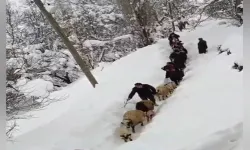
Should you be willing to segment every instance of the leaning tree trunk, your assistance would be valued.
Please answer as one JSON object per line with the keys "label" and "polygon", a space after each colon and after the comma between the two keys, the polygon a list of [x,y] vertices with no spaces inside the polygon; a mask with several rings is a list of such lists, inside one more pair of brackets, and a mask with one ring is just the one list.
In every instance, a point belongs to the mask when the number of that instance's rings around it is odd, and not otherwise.
{"label": "leaning tree trunk", "polygon": [[85,74],[88,79],[92,85],[94,88],[97,83],[98,85],[98,83],[95,78],[92,74],[87,66],[86,62],[83,60],[72,44],[68,38],[64,33],[59,25],[53,17],[45,8],[41,0],[34,0],[35,4],[39,7],[40,11],[44,14],[54,29],[57,33],[62,39],[64,43],[67,47],[73,56],[75,60],[81,68],[81,69]]}

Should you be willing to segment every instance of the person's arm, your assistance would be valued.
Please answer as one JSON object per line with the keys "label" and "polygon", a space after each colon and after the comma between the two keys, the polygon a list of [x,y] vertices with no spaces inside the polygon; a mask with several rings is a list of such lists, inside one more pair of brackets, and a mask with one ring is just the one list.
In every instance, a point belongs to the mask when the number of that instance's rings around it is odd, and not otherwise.
{"label": "person's arm", "polygon": [[208,47],[207,48],[207,43],[208,42],[204,41],[206,50]]}
{"label": "person's arm", "polygon": [[162,70],[166,71],[167,70],[167,66],[165,66],[161,68]]}
{"label": "person's arm", "polygon": [[135,94],[137,91],[134,87],[128,97],[128,100],[132,99],[132,98]]}

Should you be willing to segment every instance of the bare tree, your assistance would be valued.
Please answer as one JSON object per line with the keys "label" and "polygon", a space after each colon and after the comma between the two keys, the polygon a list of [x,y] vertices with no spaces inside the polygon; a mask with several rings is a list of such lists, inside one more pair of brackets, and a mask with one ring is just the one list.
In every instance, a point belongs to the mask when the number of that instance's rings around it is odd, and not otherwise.
{"label": "bare tree", "polygon": [[123,13],[123,14],[131,27],[135,33],[139,35],[142,41],[143,46],[145,46],[149,45],[153,43],[152,39],[150,39],[150,32],[156,21],[155,13],[156,15],[153,5],[155,5],[148,0],[141,1],[139,0],[126,0],[128,1],[121,0],[117,0],[117,2]]}
{"label": "bare tree", "polygon": [[98,83],[92,74],[87,66],[86,62],[81,58],[77,51],[71,43],[67,36],[64,33],[59,25],[53,17],[45,8],[43,4],[40,0],[34,0],[35,3],[48,20],[54,29],[57,33],[62,39],[64,43],[67,47],[73,56],[76,61],[79,65],[94,88]]}
{"label": "bare tree", "polygon": [[22,119],[27,119],[33,117],[30,115],[26,115],[27,112],[38,110],[44,108],[50,104],[55,102],[64,100],[67,96],[65,95],[61,97],[56,98],[50,96],[50,92],[47,90],[44,96],[33,96],[30,94],[34,91],[31,87],[30,89],[26,88],[27,92],[22,92],[21,93],[20,88],[25,86],[27,84],[19,85],[17,86],[16,84],[22,73],[20,72],[15,68],[8,67],[6,71],[6,77],[7,75],[6,84],[6,131],[6,135],[8,139],[11,139],[14,132],[18,124],[16,122],[17,120]]}
{"label": "bare tree", "polygon": [[[202,22],[209,18],[227,19],[235,20],[242,24],[242,20],[241,16],[237,13],[237,9],[238,5],[243,1],[241,0],[214,0],[206,2],[205,2],[201,4],[201,6],[197,9],[196,13],[200,14],[199,15],[199,19],[198,19],[196,24],[194,27],[194,28],[196,27]],[[201,19],[205,14],[208,17],[204,19]]]}
{"label": "bare tree", "polygon": [[173,31],[175,31],[175,27],[173,15],[172,8],[172,2],[169,2],[168,5],[169,5],[169,9],[170,15],[172,22],[172,27]]}

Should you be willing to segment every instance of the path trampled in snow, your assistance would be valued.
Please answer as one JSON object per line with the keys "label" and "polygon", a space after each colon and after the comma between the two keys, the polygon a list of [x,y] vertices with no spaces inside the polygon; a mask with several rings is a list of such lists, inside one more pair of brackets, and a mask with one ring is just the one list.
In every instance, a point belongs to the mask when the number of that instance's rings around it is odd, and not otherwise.
{"label": "path trampled in snow", "polygon": [[[234,126],[242,121],[242,86],[242,72],[231,69],[234,61],[242,59],[242,28],[230,27],[226,25],[218,26],[218,21],[208,21],[203,27],[199,27],[196,31],[180,33],[181,39],[189,52],[189,57],[190,61],[187,67],[187,71],[183,81],[173,94],[162,107],[151,123],[147,125],[139,132],[140,136],[135,140],[125,144],[116,134],[117,127],[119,127],[122,116],[126,110],[134,109],[134,104],[128,104],[126,108],[122,108],[123,104],[135,82],[147,83],[156,86],[162,83],[164,78],[165,72],[160,69],[167,61],[171,50],[168,44],[168,40],[161,40],[155,44],[141,49],[113,63],[112,65],[105,67],[103,71],[94,73],[100,84],[94,90],[86,79],[82,79],[56,94],[69,94],[70,96],[66,101],[53,104],[43,111],[35,113],[39,118],[21,122],[21,126],[23,130],[16,138],[16,142],[7,144],[7,150],[71,150],[75,149],[96,150],[129,150],[148,149],[167,150],[209,150],[209,146],[216,150],[228,150],[238,144],[237,137],[240,133],[240,128]],[[205,55],[197,55],[197,44],[199,36],[207,40],[209,53]],[[217,55],[216,47],[220,44],[231,49],[232,54],[228,56],[225,54]],[[136,95],[130,103],[134,103],[140,100]],[[237,140],[226,145],[225,140]],[[203,138],[206,142],[200,142]],[[211,137],[216,136],[218,140]],[[236,130],[231,133],[232,129]]]}

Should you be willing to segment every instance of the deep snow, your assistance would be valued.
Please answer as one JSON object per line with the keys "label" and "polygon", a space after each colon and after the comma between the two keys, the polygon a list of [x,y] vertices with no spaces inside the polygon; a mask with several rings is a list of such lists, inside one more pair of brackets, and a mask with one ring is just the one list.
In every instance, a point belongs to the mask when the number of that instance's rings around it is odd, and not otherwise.
{"label": "deep snow", "polygon": [[[170,51],[168,40],[161,40],[155,44],[141,49],[107,66],[101,71],[101,67],[93,72],[100,84],[94,90],[84,77],[70,86],[60,91],[53,93],[53,96],[69,95],[67,100],[50,105],[47,109],[32,113],[39,118],[19,121],[20,130],[16,135],[15,142],[7,144],[7,150],[71,150],[75,149],[94,150],[124,150],[152,149],[163,150],[228,150],[239,145],[242,129],[241,125],[242,119],[242,93],[243,89],[242,82],[242,72],[231,69],[234,61],[241,61],[242,57],[242,28],[231,27],[226,24],[218,26],[218,21],[207,21],[194,31],[179,33],[181,38],[189,52],[189,57],[190,61],[186,69],[186,75],[183,81],[170,98],[160,108],[159,112],[152,122],[141,130],[136,130],[140,135],[135,141],[124,144],[119,138],[116,131],[119,126],[124,112],[134,108],[134,103],[140,99],[136,95],[126,108],[122,108],[123,104],[135,82],[141,82],[151,84],[156,86],[162,83],[164,78],[165,73],[160,68],[167,62]],[[209,53],[205,55],[197,55],[197,44],[199,36],[207,40]],[[228,56],[225,54],[217,55],[216,48],[219,44],[223,44],[223,48],[230,48],[232,54]]]}

